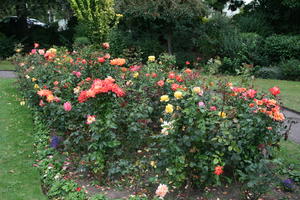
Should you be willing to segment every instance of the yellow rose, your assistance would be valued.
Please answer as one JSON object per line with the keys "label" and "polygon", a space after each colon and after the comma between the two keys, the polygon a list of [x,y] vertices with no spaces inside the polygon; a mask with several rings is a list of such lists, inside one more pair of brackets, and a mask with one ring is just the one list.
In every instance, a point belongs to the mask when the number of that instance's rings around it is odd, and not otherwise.
{"label": "yellow rose", "polygon": [[157,166],[156,167],[156,162],[155,161],[151,161],[150,164],[152,167],[156,168]]}
{"label": "yellow rose", "polygon": [[116,14],[117,17],[123,17],[123,15],[121,14]]}
{"label": "yellow rose", "polygon": [[168,102],[169,100],[169,96],[168,95],[164,95],[160,97],[160,101],[163,102]]}
{"label": "yellow rose", "polygon": [[40,88],[38,84],[35,84],[34,87],[35,89],[39,89]]}
{"label": "yellow rose", "polygon": [[57,52],[58,51],[54,48],[50,48],[47,52],[53,53],[56,54]]}
{"label": "yellow rose", "polygon": [[169,104],[165,107],[165,112],[167,113],[171,113],[175,110],[174,109],[173,105]]}
{"label": "yellow rose", "polygon": [[154,62],[155,60],[155,56],[148,56],[148,61]]}
{"label": "yellow rose", "polygon": [[198,94],[199,93],[201,92],[201,88],[199,87],[194,87],[193,90],[193,92]]}
{"label": "yellow rose", "polygon": [[136,71],[133,75],[134,78],[138,78],[139,77],[139,73],[137,72]]}
{"label": "yellow rose", "polygon": [[36,78],[32,78],[32,82],[35,82],[37,79]]}
{"label": "yellow rose", "polygon": [[177,99],[181,99],[183,97],[183,93],[181,91],[177,91],[174,93],[174,97]]}
{"label": "yellow rose", "polygon": [[226,118],[227,116],[228,115],[224,112],[219,112],[218,115],[223,118]]}
{"label": "yellow rose", "polygon": [[168,79],[165,81],[169,83],[174,83],[174,80]]}

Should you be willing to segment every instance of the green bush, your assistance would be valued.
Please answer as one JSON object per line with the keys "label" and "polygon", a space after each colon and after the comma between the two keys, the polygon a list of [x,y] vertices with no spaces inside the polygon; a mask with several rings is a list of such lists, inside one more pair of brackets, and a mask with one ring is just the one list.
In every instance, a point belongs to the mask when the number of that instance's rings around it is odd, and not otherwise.
{"label": "green bush", "polygon": [[[251,89],[235,86],[229,83],[200,76],[199,72],[188,69],[175,71],[168,68],[174,64],[174,57],[161,56],[159,61],[152,57],[148,60],[147,65],[141,66],[132,66],[124,59],[114,59],[105,57],[107,49],[93,49],[86,46],[75,53],[70,53],[63,49],[50,49],[43,55],[41,51],[19,58],[20,83],[28,103],[41,117],[56,136],[61,140],[63,151],[68,152],[72,161],[102,180],[122,181],[128,177],[139,187],[154,187],[161,183],[167,183],[173,187],[180,188],[190,184],[196,187],[219,184],[223,181],[233,179],[232,174],[239,170],[243,170],[251,163],[257,163],[262,159],[271,155],[273,147],[278,144],[281,136],[278,131],[284,118],[279,106],[279,99],[274,95],[260,93]],[[61,185],[58,181],[50,192],[55,196]],[[210,62],[217,69],[220,64],[220,60],[216,59]]]}
{"label": "green bush", "polygon": [[298,35],[293,36],[285,35],[273,35],[271,36],[266,38],[265,42],[264,51],[270,60],[274,63],[276,63],[284,59],[289,60],[287,59],[296,58],[296,59],[300,58],[300,36]]}
{"label": "green bush", "polygon": [[279,64],[279,68],[281,69],[284,79],[288,80],[292,80],[299,81],[300,79],[300,60],[295,59],[292,59],[288,60],[284,60]]}
{"label": "green bush", "polygon": [[14,53],[14,49],[16,42],[13,36],[11,37],[7,37],[3,34],[0,31],[0,59],[3,59],[10,56]]}
{"label": "green bush", "polygon": [[263,67],[257,66],[255,72],[255,76],[260,78],[269,79],[283,79],[283,77],[282,70],[278,67]]}

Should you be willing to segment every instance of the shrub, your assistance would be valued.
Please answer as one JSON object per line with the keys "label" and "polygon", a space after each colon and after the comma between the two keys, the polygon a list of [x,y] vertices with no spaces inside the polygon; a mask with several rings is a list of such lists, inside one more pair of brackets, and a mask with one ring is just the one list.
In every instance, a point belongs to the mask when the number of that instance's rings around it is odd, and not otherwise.
{"label": "shrub", "polygon": [[[179,71],[170,71],[168,66],[174,63],[173,57],[160,56],[161,63],[156,60],[154,56],[150,57],[146,65],[127,66],[127,59],[115,58],[110,58],[105,49],[100,50],[95,48],[84,47],[76,52],[68,52],[64,49],[49,49],[45,54],[38,49],[25,57],[17,58],[19,62],[20,82],[24,95],[34,110],[38,113],[55,135],[63,144],[61,148],[69,153],[72,162],[76,162],[102,180],[117,180],[121,181],[128,176],[139,187],[152,187],[160,183],[168,183],[177,188],[190,184],[197,187],[215,184],[219,184],[226,179],[232,179],[232,173],[245,169],[250,163],[256,163],[272,154],[273,145],[278,144],[280,137],[278,130],[284,117],[280,110],[279,103],[277,97],[278,91],[277,87],[272,89],[273,94],[263,94],[251,89],[235,86],[230,83],[220,81],[200,76],[199,72],[186,69]],[[137,180],[145,180],[142,184]]]}
{"label": "shrub", "polygon": [[284,79],[288,80],[292,80],[299,81],[300,79],[300,60],[295,59],[292,59],[288,60],[284,60],[279,63],[279,67],[282,72]]}
{"label": "shrub", "polygon": [[273,35],[271,36],[266,38],[265,43],[264,50],[266,54],[271,61],[275,63],[280,61],[283,59],[289,59],[294,58],[296,59],[300,57],[300,36],[278,35]]}
{"label": "shrub", "polygon": [[257,67],[255,74],[256,77],[267,79],[283,79],[282,70],[278,67],[261,67],[257,66],[256,69]]}
{"label": "shrub", "polygon": [[6,58],[10,56],[14,53],[14,49],[16,42],[13,36],[11,37],[7,37],[3,34],[0,31],[0,59],[2,59]]}

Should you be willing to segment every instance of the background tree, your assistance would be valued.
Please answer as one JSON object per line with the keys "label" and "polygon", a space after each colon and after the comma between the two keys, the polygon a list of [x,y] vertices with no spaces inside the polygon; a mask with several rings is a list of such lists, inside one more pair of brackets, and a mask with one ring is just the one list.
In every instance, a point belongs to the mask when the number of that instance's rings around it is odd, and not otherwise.
{"label": "background tree", "polygon": [[89,36],[92,41],[97,42],[103,42],[105,41],[110,30],[117,22],[117,17],[114,10],[114,0],[69,0],[70,4],[76,15],[79,20],[83,23],[87,23],[90,35]]}
{"label": "background tree", "polygon": [[193,29],[200,23],[202,17],[206,15],[207,8],[206,7],[201,0],[171,0],[173,1],[165,0],[121,0],[117,2],[117,8],[124,16],[123,24],[125,24],[128,30],[133,31],[137,31],[142,30],[145,32],[153,33],[157,33],[159,37],[164,39],[167,41],[167,45],[168,53],[171,54],[173,53],[173,40],[174,34],[177,30],[181,30],[181,32],[186,32],[188,31],[192,33]]}

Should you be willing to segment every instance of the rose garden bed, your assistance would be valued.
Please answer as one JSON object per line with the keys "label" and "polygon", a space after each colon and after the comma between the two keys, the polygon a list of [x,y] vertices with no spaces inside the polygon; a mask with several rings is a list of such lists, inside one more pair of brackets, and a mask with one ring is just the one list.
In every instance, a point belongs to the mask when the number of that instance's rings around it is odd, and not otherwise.
{"label": "rose garden bed", "polygon": [[[88,47],[71,53],[63,49],[34,49],[29,56],[15,56],[20,85],[25,99],[35,113],[36,135],[36,143],[38,159],[37,165],[41,169],[44,192],[52,199],[107,199],[104,195],[98,193],[108,191],[108,197],[125,196],[129,199],[148,199],[169,198],[196,199],[193,194],[196,189],[207,192],[200,198],[208,198],[209,190],[215,190],[220,195],[226,193],[226,190],[218,189],[220,185],[239,185],[241,198],[256,199],[266,192],[265,186],[274,180],[272,176],[276,160],[269,159],[274,156],[274,149],[278,147],[281,137],[280,131],[284,116],[281,112],[279,99],[277,97],[280,92],[278,87],[271,88],[268,94],[224,81],[216,80],[203,76],[199,71],[190,69],[176,70],[173,65],[173,61],[166,56],[160,56],[158,60],[151,55],[146,65],[137,65],[123,58],[111,58],[107,50],[109,44],[104,44],[102,49]],[[117,193],[113,188],[123,188],[124,193]],[[295,185],[287,183],[286,188],[293,190]]]}

